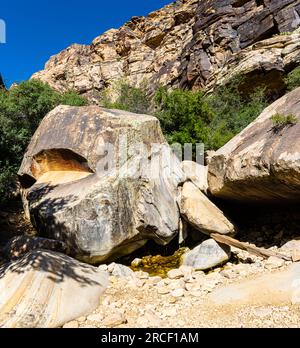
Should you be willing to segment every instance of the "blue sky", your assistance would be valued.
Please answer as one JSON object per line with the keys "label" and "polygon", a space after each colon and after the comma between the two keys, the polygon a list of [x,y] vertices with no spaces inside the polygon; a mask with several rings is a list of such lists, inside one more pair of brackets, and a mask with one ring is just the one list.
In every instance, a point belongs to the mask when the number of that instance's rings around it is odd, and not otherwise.
{"label": "blue sky", "polygon": [[6,22],[6,44],[0,44],[0,71],[7,86],[14,82],[19,82],[27,79],[36,71],[43,69],[44,65],[51,55],[55,54],[73,43],[88,44],[97,36],[110,28],[118,28],[133,16],[145,15],[154,10],[158,9],[172,1],[168,0],[74,0],[2,0],[0,7],[0,18]]}

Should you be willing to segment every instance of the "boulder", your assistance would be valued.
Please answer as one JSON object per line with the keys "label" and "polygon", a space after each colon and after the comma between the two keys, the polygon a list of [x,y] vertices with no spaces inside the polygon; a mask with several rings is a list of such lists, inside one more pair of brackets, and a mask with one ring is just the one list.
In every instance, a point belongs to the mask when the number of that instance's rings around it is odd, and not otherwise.
{"label": "boulder", "polygon": [[295,263],[285,270],[274,273],[260,275],[251,280],[244,280],[238,283],[223,287],[213,292],[209,298],[213,305],[222,306],[233,306],[233,307],[249,305],[255,306],[266,305],[281,305],[300,304],[300,263]]}
{"label": "boulder", "polygon": [[190,251],[184,254],[183,259],[183,266],[190,266],[197,270],[201,270],[204,271],[223,264],[229,260],[231,256],[231,251],[229,246],[217,243],[214,239],[208,239]]}
{"label": "boulder", "polygon": [[99,305],[101,296],[107,287],[108,281],[108,275],[92,266],[80,263],[72,258],[56,252],[41,250],[37,250],[26,254],[20,259],[0,268],[0,327],[5,328],[57,328],[79,317],[88,315],[96,309]]}
{"label": "boulder", "polygon": [[[266,202],[281,203],[300,201],[300,88],[297,88],[272,104],[264,110],[260,116],[243,131],[215,153],[210,162],[208,178],[210,192],[216,197],[231,200],[246,202]],[[276,124],[271,117],[275,115],[283,121]],[[288,117],[292,118],[291,122],[287,122]]]}
{"label": "boulder", "polygon": [[195,184],[203,193],[207,193],[208,187],[207,175],[208,173],[208,167],[203,165],[198,164],[197,162],[189,161],[184,161],[181,163],[181,167],[186,176],[186,179],[189,180]]}
{"label": "boulder", "polygon": [[180,211],[183,218],[196,229],[201,232],[206,234],[217,233],[229,235],[233,235],[235,232],[235,228],[233,224],[226,218],[221,210],[214,204],[191,182],[185,182],[182,189],[181,196],[179,200]]}
{"label": "boulder", "polygon": [[24,200],[32,221],[39,233],[48,238],[60,240],[66,243],[72,256],[90,263],[100,263],[107,259],[111,260],[130,253],[144,245],[150,238],[163,245],[168,243],[178,234],[180,217],[176,200],[178,195],[178,186],[185,178],[179,162],[170,147],[166,144],[157,119],[151,116],[134,114],[118,110],[108,110],[93,106],[87,107],[77,107],[59,106],[47,115],[34,135],[26,153],[19,172],[20,179],[25,191]]}
{"label": "boulder", "polygon": [[9,260],[13,260],[18,258],[31,251],[38,249],[50,250],[65,253],[67,250],[66,245],[60,241],[43,238],[38,237],[20,236],[16,236],[9,241],[1,251],[1,253],[5,258]]}

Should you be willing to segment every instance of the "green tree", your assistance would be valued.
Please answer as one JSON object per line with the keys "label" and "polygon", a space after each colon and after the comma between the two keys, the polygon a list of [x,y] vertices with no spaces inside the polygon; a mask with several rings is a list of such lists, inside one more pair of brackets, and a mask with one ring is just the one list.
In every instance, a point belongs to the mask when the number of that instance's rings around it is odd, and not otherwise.
{"label": "green tree", "polygon": [[78,106],[87,104],[86,99],[78,95],[74,92],[59,93],[52,89],[49,85],[37,80],[32,80],[23,82],[9,90],[2,88],[0,90],[0,151],[1,155],[0,160],[0,202],[5,200],[10,191],[9,188],[15,183],[16,174],[22,159],[25,150],[33,134],[43,117],[56,106],[60,104],[74,105]]}
{"label": "green tree", "polygon": [[[150,112],[151,104],[151,99],[149,98],[144,85],[140,88],[134,87],[124,80],[120,80],[113,86],[109,89],[105,90],[102,94],[102,102],[104,107],[112,109],[118,109],[142,114],[146,114]],[[117,96],[113,102],[110,94],[110,93],[112,92]]]}
{"label": "green tree", "polygon": [[288,74],[285,80],[286,85],[288,90],[290,91],[296,89],[294,88],[300,87],[300,66],[298,66]]}

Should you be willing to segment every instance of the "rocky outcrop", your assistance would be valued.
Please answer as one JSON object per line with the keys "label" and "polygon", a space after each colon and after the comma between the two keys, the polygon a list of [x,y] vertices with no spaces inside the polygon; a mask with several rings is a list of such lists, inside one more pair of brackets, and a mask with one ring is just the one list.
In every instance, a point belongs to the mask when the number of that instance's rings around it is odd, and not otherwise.
{"label": "rocky outcrop", "polygon": [[77,107],[59,106],[45,117],[32,139],[20,169],[19,174],[25,194],[25,205],[32,221],[41,235],[53,239],[64,241],[70,249],[71,255],[91,263],[95,263],[128,254],[142,246],[151,238],[163,246],[168,243],[179,233],[180,217],[177,205],[178,187],[185,179],[178,159],[165,142],[157,119],[150,116],[133,114],[122,111],[102,109],[98,107]]}
{"label": "rocky outcrop", "polygon": [[283,203],[299,201],[300,197],[300,143],[299,139],[300,129],[300,87],[281,98],[265,109],[261,115],[243,131],[215,153],[210,162],[208,179],[210,192],[215,196],[226,199],[248,202],[264,202]]}
{"label": "rocky outcrop", "polygon": [[27,254],[22,258],[8,265],[5,265],[0,268],[0,327],[5,328],[54,328],[62,326],[66,323],[79,317],[84,315],[88,315],[98,307],[100,301],[100,297],[106,289],[108,282],[108,274],[94,267],[83,264],[65,255],[53,252],[41,250],[37,250]]}
{"label": "rocky outcrop", "polygon": [[284,86],[283,75],[300,62],[300,33],[294,32],[300,25],[300,9],[298,0],[179,0],[145,17],[134,17],[120,28],[110,30],[95,39],[91,45],[73,45],[51,58],[47,63],[44,70],[32,76],[45,81],[58,90],[74,89],[79,92],[87,94],[91,99],[99,98],[99,91],[121,78],[126,78],[131,85],[138,86],[146,82],[152,91],[158,84],[174,87],[210,89],[217,83],[225,83],[238,73],[247,76],[244,90],[254,89],[262,83],[268,85],[271,90],[280,91]]}

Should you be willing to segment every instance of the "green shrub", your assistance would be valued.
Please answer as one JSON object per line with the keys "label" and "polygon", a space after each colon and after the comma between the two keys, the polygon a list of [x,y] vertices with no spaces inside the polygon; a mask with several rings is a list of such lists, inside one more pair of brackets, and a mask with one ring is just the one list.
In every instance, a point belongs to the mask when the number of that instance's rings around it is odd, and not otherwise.
{"label": "green shrub", "polygon": [[16,174],[19,167],[26,148],[33,134],[43,117],[56,106],[60,104],[77,105],[86,105],[87,101],[82,97],[73,92],[69,92],[61,94],[53,90],[49,85],[37,80],[31,80],[22,83],[8,91],[4,88],[0,89],[0,154],[0,203],[6,199],[15,180]]}
{"label": "green shrub", "polygon": [[288,126],[292,126],[298,123],[298,119],[295,115],[291,114],[286,115],[278,113],[274,114],[271,118],[273,125],[273,129],[276,131],[278,131]]}
{"label": "green shrub", "polygon": [[[151,101],[147,94],[145,87],[137,88],[130,85],[125,80],[121,80],[117,82],[112,86],[112,90],[107,89],[103,92],[101,96],[103,106],[107,108],[114,109],[118,109],[132,112],[136,113],[145,114],[149,113],[151,105]],[[117,96],[113,102],[111,96],[110,97],[111,92]]]}
{"label": "green shrub", "polygon": [[298,87],[300,87],[300,66],[296,68],[289,73],[286,78],[285,81],[287,88],[289,91],[293,90]]}
{"label": "green shrub", "polygon": [[243,97],[239,91],[239,86],[242,81],[238,76],[226,86],[216,89],[215,92],[207,96],[202,92],[177,90],[169,92],[161,88],[156,92],[155,101],[158,111],[155,115],[160,119],[164,133],[166,134],[168,141],[172,142],[176,141],[182,144],[185,142],[194,143],[192,144],[201,142],[205,144],[206,149],[217,149],[221,147],[253,121],[263,110],[268,105],[263,90],[259,90],[254,94],[248,97]]}
{"label": "green shrub", "polygon": [[121,109],[138,113],[151,113],[151,110],[156,109],[155,115],[160,120],[163,131],[169,143],[204,143],[206,148],[215,150],[221,147],[242,130],[258,116],[268,104],[263,89],[258,90],[253,94],[249,96],[243,96],[238,88],[244,80],[236,75],[226,86],[217,88],[212,94],[206,95],[200,91],[179,90],[181,89],[168,91],[167,89],[162,87],[158,88],[152,100],[147,95],[145,86],[142,88],[130,87],[126,81],[119,81],[112,89],[113,94],[118,95],[114,103],[110,95],[112,90],[106,90],[102,95],[102,102],[105,107]]}
{"label": "green shrub", "polygon": [[169,142],[172,143],[177,142],[182,144],[186,143],[190,143],[194,144],[199,143],[205,143],[209,141],[210,131],[209,126],[216,115],[209,106],[202,92],[187,91],[181,90],[175,90],[168,92],[165,88],[161,88],[156,92],[155,99],[155,103],[158,110],[156,114],[160,121],[163,130],[166,135]]}

